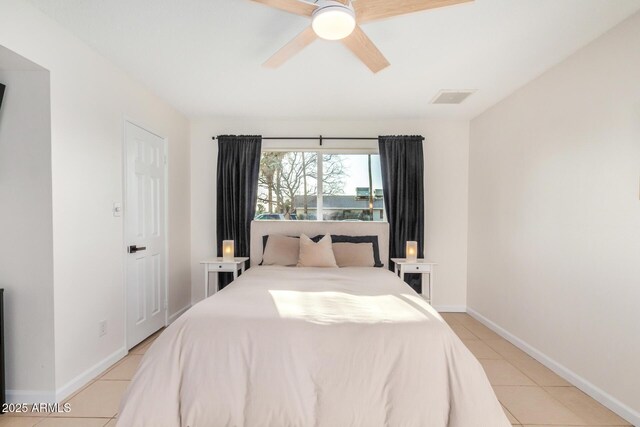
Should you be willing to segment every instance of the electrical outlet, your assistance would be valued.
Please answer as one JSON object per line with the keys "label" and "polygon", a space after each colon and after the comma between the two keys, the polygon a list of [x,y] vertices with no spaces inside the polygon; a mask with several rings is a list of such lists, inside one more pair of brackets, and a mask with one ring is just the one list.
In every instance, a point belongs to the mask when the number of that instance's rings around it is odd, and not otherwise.
{"label": "electrical outlet", "polygon": [[107,333],[107,321],[105,320],[99,322],[99,337],[105,336]]}

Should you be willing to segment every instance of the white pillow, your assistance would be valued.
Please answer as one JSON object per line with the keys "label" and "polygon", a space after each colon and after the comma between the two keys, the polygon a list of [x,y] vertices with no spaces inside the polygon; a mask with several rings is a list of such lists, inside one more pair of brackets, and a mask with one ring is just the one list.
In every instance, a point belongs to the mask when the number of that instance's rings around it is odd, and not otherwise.
{"label": "white pillow", "polygon": [[303,234],[299,238],[300,246],[299,256],[297,266],[300,267],[328,267],[337,268],[335,257],[332,248],[332,242],[330,234],[325,235],[317,244],[307,236]]}
{"label": "white pillow", "polygon": [[373,248],[373,244],[369,242],[365,243],[356,243],[341,242],[337,243],[333,243],[332,247],[337,264],[340,267],[375,267],[375,262]]}
{"label": "white pillow", "polygon": [[298,238],[281,235],[269,235],[264,251],[262,265],[270,265],[295,266],[298,262],[300,242]]}

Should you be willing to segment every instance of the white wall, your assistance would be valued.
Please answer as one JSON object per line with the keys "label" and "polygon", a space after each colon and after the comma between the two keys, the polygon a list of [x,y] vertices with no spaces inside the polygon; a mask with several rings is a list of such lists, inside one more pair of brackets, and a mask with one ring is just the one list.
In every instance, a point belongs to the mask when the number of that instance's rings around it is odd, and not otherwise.
{"label": "white wall", "polygon": [[608,33],[472,121],[470,148],[469,265],[469,307],[542,353],[583,380],[581,386],[633,422],[640,424],[640,323],[637,318],[640,292],[640,14],[636,14]]}
{"label": "white wall", "polygon": [[49,95],[49,72],[0,47],[0,82],[7,86],[0,114],[0,218],[0,288],[5,288],[6,388],[11,391],[19,389],[31,399],[54,392],[53,261],[50,100]]}
{"label": "white wall", "polygon": [[[63,397],[123,354],[125,341],[123,269],[124,246],[122,218],[112,217],[112,203],[123,199],[122,176],[123,125],[125,117],[168,139],[169,151],[169,231],[169,315],[177,312],[190,304],[190,248],[189,127],[187,119],[36,9],[20,0],[5,0],[0,3],[0,44],[35,62],[50,71],[51,101],[54,286],[55,312],[55,379],[58,398]],[[98,335],[98,321],[108,320],[108,334],[101,339]]]}
{"label": "white wall", "polygon": [[[467,225],[468,147],[468,122],[403,120],[385,121],[296,121],[244,119],[200,119],[192,122],[191,133],[191,219],[192,295],[194,303],[204,297],[204,276],[202,266],[197,262],[215,254],[216,241],[215,224],[217,145],[210,137],[222,134],[262,134],[266,136],[302,136],[322,134],[326,136],[376,136],[382,134],[421,134],[425,136],[425,186],[426,256],[440,264],[437,268],[435,278],[435,305],[440,308],[451,309],[464,309],[466,302]],[[326,141],[324,147],[353,147],[359,143],[352,141],[346,142]]]}

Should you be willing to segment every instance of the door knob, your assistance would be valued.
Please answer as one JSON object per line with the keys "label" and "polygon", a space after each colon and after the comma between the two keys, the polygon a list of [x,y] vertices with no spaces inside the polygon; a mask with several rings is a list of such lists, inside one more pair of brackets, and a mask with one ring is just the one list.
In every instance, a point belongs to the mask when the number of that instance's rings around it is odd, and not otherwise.
{"label": "door knob", "polygon": [[146,247],[137,247],[137,245],[130,245],[128,248],[128,253],[135,253],[139,251],[146,250]]}

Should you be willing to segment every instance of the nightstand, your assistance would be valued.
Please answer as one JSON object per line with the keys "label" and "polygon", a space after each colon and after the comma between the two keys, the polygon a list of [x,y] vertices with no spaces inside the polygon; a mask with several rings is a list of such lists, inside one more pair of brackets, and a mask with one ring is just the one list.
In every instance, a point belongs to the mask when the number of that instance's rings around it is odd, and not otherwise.
{"label": "nightstand", "polygon": [[[232,272],[234,280],[238,277],[238,270],[245,272],[245,262],[250,259],[247,257],[237,257],[232,261],[226,261],[221,257],[217,257],[199,262],[205,266],[205,298],[209,297],[209,272]],[[218,291],[217,286],[214,293]]]}
{"label": "nightstand", "polygon": [[399,275],[404,282],[404,275],[407,273],[426,274],[429,276],[428,281],[428,295],[425,295],[425,287],[423,282],[422,293],[423,298],[430,304],[433,302],[433,296],[432,292],[433,284],[434,267],[436,263],[426,261],[423,259],[418,259],[414,261],[408,261],[403,258],[391,258],[391,260],[394,264],[395,268],[395,273]]}

